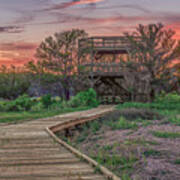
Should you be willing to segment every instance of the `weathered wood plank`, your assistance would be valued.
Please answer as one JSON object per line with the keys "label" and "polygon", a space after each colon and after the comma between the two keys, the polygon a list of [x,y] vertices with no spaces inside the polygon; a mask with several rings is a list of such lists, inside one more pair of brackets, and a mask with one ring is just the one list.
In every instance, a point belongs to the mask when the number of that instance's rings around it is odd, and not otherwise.
{"label": "weathered wood plank", "polygon": [[76,119],[80,117],[85,117],[89,118],[105,111],[101,106],[99,109],[86,111],[80,113],[78,112],[57,116],[53,120],[46,118],[42,120],[30,121],[21,124],[5,126],[1,126],[0,135],[0,180],[55,180],[59,179],[64,180],[79,180],[80,175],[83,180],[95,180],[93,179],[102,180],[107,178],[99,174],[97,176],[94,172],[94,169],[87,163],[82,161],[62,146],[56,143],[48,134],[44,129],[49,126],[60,122],[64,122]]}

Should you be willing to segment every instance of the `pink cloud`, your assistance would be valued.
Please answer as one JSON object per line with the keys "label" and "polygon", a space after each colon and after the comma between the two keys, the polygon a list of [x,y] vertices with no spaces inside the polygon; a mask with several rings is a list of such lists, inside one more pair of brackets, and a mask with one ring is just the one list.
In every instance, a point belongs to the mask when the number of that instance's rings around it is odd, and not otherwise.
{"label": "pink cloud", "polygon": [[35,43],[21,42],[18,42],[14,43],[4,43],[0,44],[0,65],[4,64],[7,65],[13,64],[14,65],[22,65],[33,58],[34,56],[35,51],[37,47],[37,44]]}

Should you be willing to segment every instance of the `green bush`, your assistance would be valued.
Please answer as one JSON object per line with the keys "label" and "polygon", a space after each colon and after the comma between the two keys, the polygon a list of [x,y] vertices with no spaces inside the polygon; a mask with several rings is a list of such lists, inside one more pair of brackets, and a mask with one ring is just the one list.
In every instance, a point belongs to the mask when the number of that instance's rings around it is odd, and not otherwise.
{"label": "green bush", "polygon": [[5,101],[0,101],[0,112],[4,112],[6,109],[6,105]]}
{"label": "green bush", "polygon": [[30,110],[34,103],[31,98],[27,95],[23,95],[21,96],[20,96],[16,99],[12,101],[6,102],[5,102],[4,106],[5,106],[4,110],[7,111],[26,111]]}
{"label": "green bush", "polygon": [[74,108],[89,107],[97,107],[99,103],[98,102],[96,97],[96,93],[93,89],[89,89],[89,90],[82,92],[78,93],[76,96],[72,97],[70,101],[67,102],[62,100],[60,97],[54,97],[54,98],[49,94],[43,96],[38,98],[31,98],[27,95],[24,95],[20,96],[16,99],[11,101],[7,101],[1,100],[0,103],[0,112],[17,111],[30,111],[35,112],[40,111],[47,108],[51,110],[58,109]]}
{"label": "green bush", "polygon": [[31,111],[33,112],[37,112],[42,110],[44,107],[42,103],[40,102],[37,103],[31,107]]}
{"label": "green bush", "polygon": [[67,102],[68,106],[73,107],[78,107],[87,106],[92,107],[96,107],[100,104],[98,102],[96,93],[94,89],[91,88],[86,91],[81,92],[76,95],[77,96],[72,97],[70,101]]}
{"label": "green bush", "polygon": [[180,104],[180,95],[179,95],[176,93],[172,93],[166,94],[162,93],[161,95],[157,96],[154,102],[156,103],[160,103],[171,104],[171,103],[176,104]]}
{"label": "green bush", "polygon": [[40,100],[44,107],[44,108],[48,108],[51,104],[52,105],[54,101],[53,100],[50,94],[49,94],[42,96],[41,100]]}
{"label": "green bush", "polygon": [[23,95],[21,96],[20,96],[16,99],[12,101],[0,101],[0,110],[1,112],[16,111],[26,111],[30,110],[34,103],[32,99],[27,95]]}
{"label": "green bush", "polygon": [[162,94],[158,96],[157,95],[154,101],[155,102],[150,103],[146,103],[132,102],[127,102],[123,104],[118,105],[118,109],[134,107],[135,108],[149,108],[159,110],[180,110],[180,95],[179,95],[176,93],[171,93],[167,94]]}

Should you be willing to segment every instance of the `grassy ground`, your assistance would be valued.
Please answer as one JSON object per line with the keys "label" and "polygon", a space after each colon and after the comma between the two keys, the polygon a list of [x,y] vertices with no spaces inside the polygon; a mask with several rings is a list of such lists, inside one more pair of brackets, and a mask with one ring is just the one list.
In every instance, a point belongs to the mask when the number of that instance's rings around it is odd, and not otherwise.
{"label": "grassy ground", "polygon": [[78,111],[90,109],[87,107],[81,107],[79,108],[68,108],[56,110],[50,109],[52,110],[43,110],[36,112],[30,112],[26,111],[22,112],[0,112],[0,123],[17,123],[26,120],[32,120],[42,118],[50,117],[61,114],[65,113]]}
{"label": "grassy ground", "polygon": [[35,98],[29,97],[29,96],[25,94],[20,96],[14,100],[10,101],[4,100],[0,100],[0,123],[14,123],[25,120],[29,120],[49,117],[57,115],[64,113],[77,111],[90,109],[91,108],[96,107],[100,104],[99,103],[97,99],[95,90],[91,88],[85,91],[82,91],[75,96],[71,97],[70,100],[66,101],[59,97],[53,97],[49,94],[47,94],[41,97]]}
{"label": "grassy ground", "polygon": [[126,103],[123,105],[119,105],[117,108],[118,110],[98,119],[78,127],[78,128],[72,130],[69,137],[65,137],[62,133],[57,134],[69,143],[77,148],[81,151],[95,159],[98,163],[107,167],[124,180],[142,180],[146,179],[155,180],[179,180],[180,174],[180,151],[179,153],[180,145],[180,118],[178,114],[180,111],[178,110],[179,106],[174,107],[170,106],[164,106],[164,104],[150,104]]}

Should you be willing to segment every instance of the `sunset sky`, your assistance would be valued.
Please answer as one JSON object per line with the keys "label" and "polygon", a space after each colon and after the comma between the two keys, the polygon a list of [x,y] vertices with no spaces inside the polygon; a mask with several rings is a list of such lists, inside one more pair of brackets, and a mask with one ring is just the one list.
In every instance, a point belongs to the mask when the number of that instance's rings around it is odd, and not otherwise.
{"label": "sunset sky", "polygon": [[21,65],[32,59],[36,48],[41,41],[46,37],[53,34],[53,33],[74,28],[79,28],[84,29],[88,32],[90,36],[97,35],[119,35],[123,32],[133,30],[137,24],[144,24],[160,22],[164,23],[168,27],[173,28],[177,33],[175,38],[180,39],[180,0],[72,0],[0,0],[0,64],[7,64]]}

